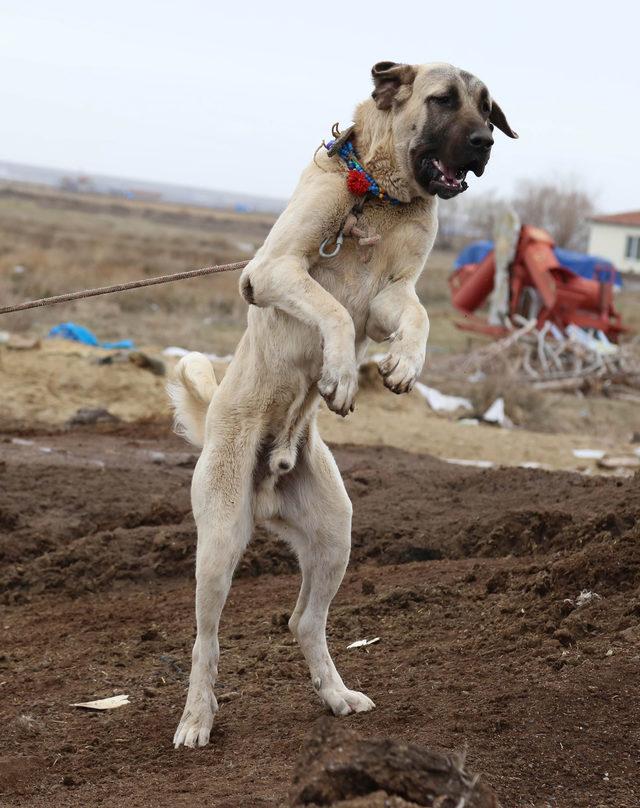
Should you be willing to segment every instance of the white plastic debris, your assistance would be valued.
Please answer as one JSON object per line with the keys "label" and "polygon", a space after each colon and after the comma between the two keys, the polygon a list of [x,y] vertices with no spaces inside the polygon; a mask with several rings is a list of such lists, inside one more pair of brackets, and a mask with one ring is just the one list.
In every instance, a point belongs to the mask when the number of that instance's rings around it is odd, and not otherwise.
{"label": "white plastic debris", "polygon": [[492,461],[486,460],[460,459],[456,458],[444,458],[445,462],[452,464],[463,466],[474,467],[486,469],[495,467],[496,464]]}
{"label": "white plastic debris", "polygon": [[505,412],[504,398],[499,397],[490,406],[483,415],[483,420],[490,423],[494,423],[500,426],[506,426],[508,421]]}
{"label": "white plastic debris", "polygon": [[640,467],[640,456],[634,454],[630,455],[606,455],[597,461],[597,465],[602,468],[613,470],[626,469],[634,469]]}
{"label": "white plastic debris", "polygon": [[467,398],[447,395],[442,393],[436,389],[428,386],[420,382],[416,382],[415,387],[426,400],[431,409],[437,412],[453,412],[459,409],[473,410],[471,402]]}
{"label": "white plastic debris", "polygon": [[596,593],[589,590],[582,590],[576,599],[575,604],[578,609],[586,605],[587,605],[595,600],[601,599],[601,596]]}
{"label": "white plastic debris", "polygon": [[612,354],[618,352],[619,349],[617,345],[611,343],[602,331],[598,331],[595,337],[575,324],[569,324],[565,330],[568,337],[572,340],[600,354]]}
{"label": "white plastic debris", "polygon": [[368,646],[376,643],[380,641],[380,637],[376,637],[370,640],[368,639],[357,640],[347,646],[347,649],[353,649]]}
{"label": "white plastic debris", "polygon": [[32,440],[20,438],[15,437],[11,439],[11,443],[21,446],[30,446],[34,445],[34,441]]}
{"label": "white plastic debris", "polygon": [[[171,357],[182,358],[193,351],[177,346],[169,346],[162,350],[163,355]],[[215,361],[228,363],[232,360],[233,354],[222,356],[210,353],[204,355],[211,361]]]}
{"label": "white plastic debris", "polygon": [[98,700],[81,703],[74,703],[70,706],[92,710],[106,710],[115,709],[130,703],[128,694],[122,694]]}
{"label": "white plastic debris", "polygon": [[605,454],[605,450],[593,449],[574,449],[573,452],[574,457],[581,459],[602,459]]}
{"label": "white plastic debris", "polygon": [[486,375],[483,371],[478,369],[474,373],[467,377],[468,381],[473,384],[478,383],[486,379]]}

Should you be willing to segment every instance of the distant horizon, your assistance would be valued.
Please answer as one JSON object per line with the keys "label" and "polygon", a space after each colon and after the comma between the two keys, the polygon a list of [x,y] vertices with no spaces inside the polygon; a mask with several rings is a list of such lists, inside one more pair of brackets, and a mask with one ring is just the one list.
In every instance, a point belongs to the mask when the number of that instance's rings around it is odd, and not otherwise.
{"label": "distant horizon", "polygon": [[[205,191],[220,192],[240,197],[249,197],[259,199],[271,200],[285,204],[287,200],[283,198],[266,194],[252,194],[230,188],[219,188],[208,185],[201,185],[190,183],[169,182],[156,178],[113,173],[105,173],[84,168],[71,168],[66,166],[18,161],[0,158],[0,172],[5,165],[51,172],[72,177],[86,176],[106,179],[123,180],[147,184]],[[4,179],[0,173],[0,182]]]}
{"label": "distant horizon", "polygon": [[[129,192],[157,192],[163,201],[179,204],[216,208],[230,208],[245,204],[255,212],[270,213],[276,215],[284,209],[287,200],[276,197],[250,194],[226,189],[166,182],[159,180],[89,171],[85,169],[72,169],[65,167],[41,165],[0,159],[0,182],[14,182],[30,184],[40,184],[60,190],[69,190],[62,187],[61,183],[63,179],[76,180],[86,177],[96,185],[95,189],[83,188],[81,192],[115,196]],[[113,188],[104,188],[105,184],[113,185]],[[195,198],[187,198],[190,193]]]}
{"label": "distant horizon", "polygon": [[[160,188],[170,188],[204,193],[219,194],[240,199],[274,203],[274,208],[264,212],[280,213],[288,203],[288,198],[266,194],[254,194],[229,188],[221,188],[196,184],[165,181],[161,179],[112,173],[105,173],[84,168],[73,169],[67,166],[48,165],[18,161],[0,158],[0,182],[7,180],[2,174],[2,166],[11,166],[75,177],[85,176],[98,179],[124,181],[131,183],[139,183]],[[590,221],[594,216],[613,215],[640,211],[640,199],[637,206],[623,209],[602,209],[597,206],[593,215],[588,217]],[[476,191],[476,195],[488,193],[492,193],[495,189],[489,189],[481,191]],[[464,201],[469,198],[468,194],[474,195],[472,189],[459,199]],[[192,204],[208,207],[208,204],[193,202],[185,202],[181,204]],[[544,183],[551,182],[549,179],[539,178],[536,182]],[[16,178],[15,181],[29,183],[31,180]],[[440,200],[439,204],[446,205],[448,200]]]}

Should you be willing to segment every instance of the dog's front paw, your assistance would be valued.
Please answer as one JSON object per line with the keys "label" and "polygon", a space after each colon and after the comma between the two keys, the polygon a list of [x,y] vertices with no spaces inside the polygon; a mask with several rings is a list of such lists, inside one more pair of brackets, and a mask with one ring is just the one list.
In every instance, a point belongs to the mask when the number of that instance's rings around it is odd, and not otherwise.
{"label": "dog's front paw", "polygon": [[183,714],[173,739],[174,746],[177,750],[181,746],[189,747],[204,746],[208,743],[215,714],[218,708],[217,701],[211,690],[200,698],[188,698]]}
{"label": "dog's front paw", "polygon": [[409,392],[413,387],[417,378],[421,371],[424,363],[424,352],[400,352],[392,350],[378,363],[379,371],[386,387],[396,394]]}
{"label": "dog's front paw", "polygon": [[354,713],[369,711],[375,708],[375,703],[367,696],[363,692],[349,690],[343,686],[339,688],[327,688],[319,692],[320,697],[325,705],[332,711],[334,715],[341,716],[348,715]]}
{"label": "dog's front paw", "polygon": [[320,393],[332,411],[344,417],[354,408],[354,400],[358,387],[358,372],[354,357],[346,361],[335,363],[325,360],[321,377],[317,385]]}

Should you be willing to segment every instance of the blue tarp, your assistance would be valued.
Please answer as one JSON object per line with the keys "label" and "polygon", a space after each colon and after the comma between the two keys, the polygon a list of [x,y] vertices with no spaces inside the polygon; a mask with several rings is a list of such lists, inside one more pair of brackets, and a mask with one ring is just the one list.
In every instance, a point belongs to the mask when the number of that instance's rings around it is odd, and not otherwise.
{"label": "blue tarp", "polygon": [[[566,268],[575,274],[588,279],[608,280],[610,273],[615,273],[615,286],[622,287],[622,280],[620,274],[610,262],[604,259],[556,247],[554,253],[560,265]],[[464,265],[478,263],[484,259],[489,252],[493,250],[493,241],[476,241],[463,249],[456,258],[454,265],[457,270]]]}
{"label": "blue tarp", "polygon": [[112,343],[99,341],[97,337],[88,329],[83,326],[70,322],[66,322],[52,328],[47,336],[61,338],[80,342],[87,345],[109,349],[131,349],[135,346],[132,340],[124,340]]}
{"label": "blue tarp", "polygon": [[474,264],[479,263],[485,258],[487,254],[493,250],[494,246],[493,242],[488,240],[484,240],[471,243],[464,248],[459,254],[455,260],[454,265],[457,270],[467,264]]}

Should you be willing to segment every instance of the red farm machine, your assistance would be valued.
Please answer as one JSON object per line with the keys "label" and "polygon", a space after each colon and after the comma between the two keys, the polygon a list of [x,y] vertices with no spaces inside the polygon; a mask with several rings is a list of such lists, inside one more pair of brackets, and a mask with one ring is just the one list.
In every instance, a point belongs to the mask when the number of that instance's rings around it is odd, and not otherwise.
{"label": "red farm machine", "polygon": [[496,257],[492,242],[482,242],[472,245],[460,254],[450,281],[452,304],[465,317],[458,327],[500,337],[509,332],[509,323],[520,318],[537,319],[537,328],[542,329],[547,322],[563,332],[571,324],[588,331],[601,332],[612,342],[617,342],[620,334],[627,331],[614,304],[614,287],[620,284],[619,274],[612,265],[603,260],[556,248],[552,239],[544,230],[529,226],[521,226],[514,251],[510,251],[506,267],[503,308],[501,317],[483,317],[478,313],[489,301],[493,291],[496,268]]}

